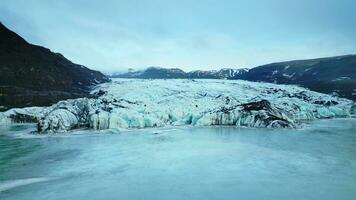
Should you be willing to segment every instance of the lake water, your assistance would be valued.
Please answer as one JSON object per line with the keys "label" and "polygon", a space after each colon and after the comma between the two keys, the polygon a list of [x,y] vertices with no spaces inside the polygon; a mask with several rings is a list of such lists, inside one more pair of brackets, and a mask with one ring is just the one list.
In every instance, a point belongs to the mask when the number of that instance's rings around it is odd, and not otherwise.
{"label": "lake water", "polygon": [[77,131],[70,134],[43,136],[28,134],[34,129],[34,125],[16,125],[9,127],[0,127],[0,199],[34,199],[38,200],[67,199],[189,199],[272,199],[316,199],[331,200],[356,199],[356,119],[336,119],[334,120],[323,120],[312,122],[297,130],[257,129],[222,127],[213,127],[201,128],[195,127],[151,129],[118,133],[114,131]]}

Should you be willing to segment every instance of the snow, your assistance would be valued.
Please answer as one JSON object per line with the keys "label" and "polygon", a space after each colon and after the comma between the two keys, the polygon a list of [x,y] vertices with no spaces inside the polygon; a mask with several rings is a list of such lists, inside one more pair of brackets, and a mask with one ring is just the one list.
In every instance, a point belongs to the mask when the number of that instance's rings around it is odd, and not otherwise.
{"label": "snow", "polygon": [[242,73],[247,72],[250,70],[246,68],[242,68],[240,69],[232,69],[231,72],[230,77],[233,77],[237,75]]}
{"label": "snow", "polygon": [[272,73],[272,75],[274,75],[278,73],[278,70],[274,70]]}
{"label": "snow", "polygon": [[336,81],[348,80],[352,79],[349,77],[340,77],[331,81],[335,82]]}
{"label": "snow", "polygon": [[100,84],[93,89],[92,93],[96,98],[84,98],[62,101],[49,107],[38,108],[13,109],[4,113],[0,113],[0,123],[9,123],[11,115],[21,114],[31,116],[38,120],[39,132],[60,132],[78,128],[107,129],[125,129],[153,127],[192,125],[197,126],[228,125],[242,127],[259,127],[296,128],[302,120],[310,120],[320,118],[343,117],[349,116],[352,105],[352,101],[310,91],[297,86],[277,85],[269,83],[258,83],[239,80],[187,80],[183,79],[157,80],[113,79],[112,82]]}
{"label": "snow", "polygon": [[290,74],[292,75],[284,73],[283,72],[283,76],[287,78],[292,78],[295,74],[296,73]]}

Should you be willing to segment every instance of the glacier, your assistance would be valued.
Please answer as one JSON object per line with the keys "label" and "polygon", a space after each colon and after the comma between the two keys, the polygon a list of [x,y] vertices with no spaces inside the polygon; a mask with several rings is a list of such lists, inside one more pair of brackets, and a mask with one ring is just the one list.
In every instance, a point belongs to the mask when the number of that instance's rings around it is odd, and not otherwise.
{"label": "glacier", "polygon": [[306,120],[340,117],[349,117],[356,114],[356,107],[353,101],[325,94],[317,93],[301,87],[288,85],[279,85],[268,83],[261,83],[238,80],[226,80],[160,79],[154,80],[144,79],[114,79],[110,82],[101,84],[91,90],[92,98],[81,98],[62,101],[48,107],[34,107],[13,109],[0,113],[0,125],[9,124],[15,122],[36,122],[39,133],[62,132],[82,128],[87,128],[99,130],[106,129],[129,129],[151,127],[176,126],[188,125],[197,126],[209,126],[220,125],[244,127],[289,128],[296,128]]}

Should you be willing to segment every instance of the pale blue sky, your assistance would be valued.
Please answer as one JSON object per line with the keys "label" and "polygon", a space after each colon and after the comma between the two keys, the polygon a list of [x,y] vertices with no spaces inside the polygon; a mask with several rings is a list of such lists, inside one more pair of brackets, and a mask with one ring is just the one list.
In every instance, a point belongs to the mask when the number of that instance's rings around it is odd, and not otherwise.
{"label": "pale blue sky", "polygon": [[104,1],[76,0],[0,0],[0,20],[11,29],[18,33],[31,43],[42,45],[62,54],[74,62],[106,72],[125,70],[129,68],[142,68],[148,66],[179,67],[185,70],[206,69],[216,69],[224,67],[252,67],[262,64],[279,61],[339,55],[356,53],[356,4],[354,0],[250,0],[246,1],[232,0],[178,0],[174,1],[166,0],[108,0]]}

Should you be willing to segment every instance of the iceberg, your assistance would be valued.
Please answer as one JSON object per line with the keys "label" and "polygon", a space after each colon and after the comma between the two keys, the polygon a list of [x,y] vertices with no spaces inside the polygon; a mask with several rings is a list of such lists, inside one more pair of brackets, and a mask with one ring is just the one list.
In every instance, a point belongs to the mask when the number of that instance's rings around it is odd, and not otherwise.
{"label": "iceberg", "polygon": [[353,101],[311,91],[302,87],[287,85],[279,85],[268,83],[260,83],[238,80],[195,80],[183,79],[155,80],[113,79],[113,81],[96,86],[91,92],[93,98],[83,98],[61,101],[49,107],[38,107],[15,109],[0,113],[0,123],[23,122],[37,122],[38,132],[42,133],[55,132],[63,132],[79,128],[89,128],[98,130],[105,129],[127,129],[151,127],[176,126],[188,125],[197,126],[209,126],[220,125],[246,127],[287,128],[295,128],[305,120],[310,120],[322,118],[347,117],[354,113],[354,105]]}

